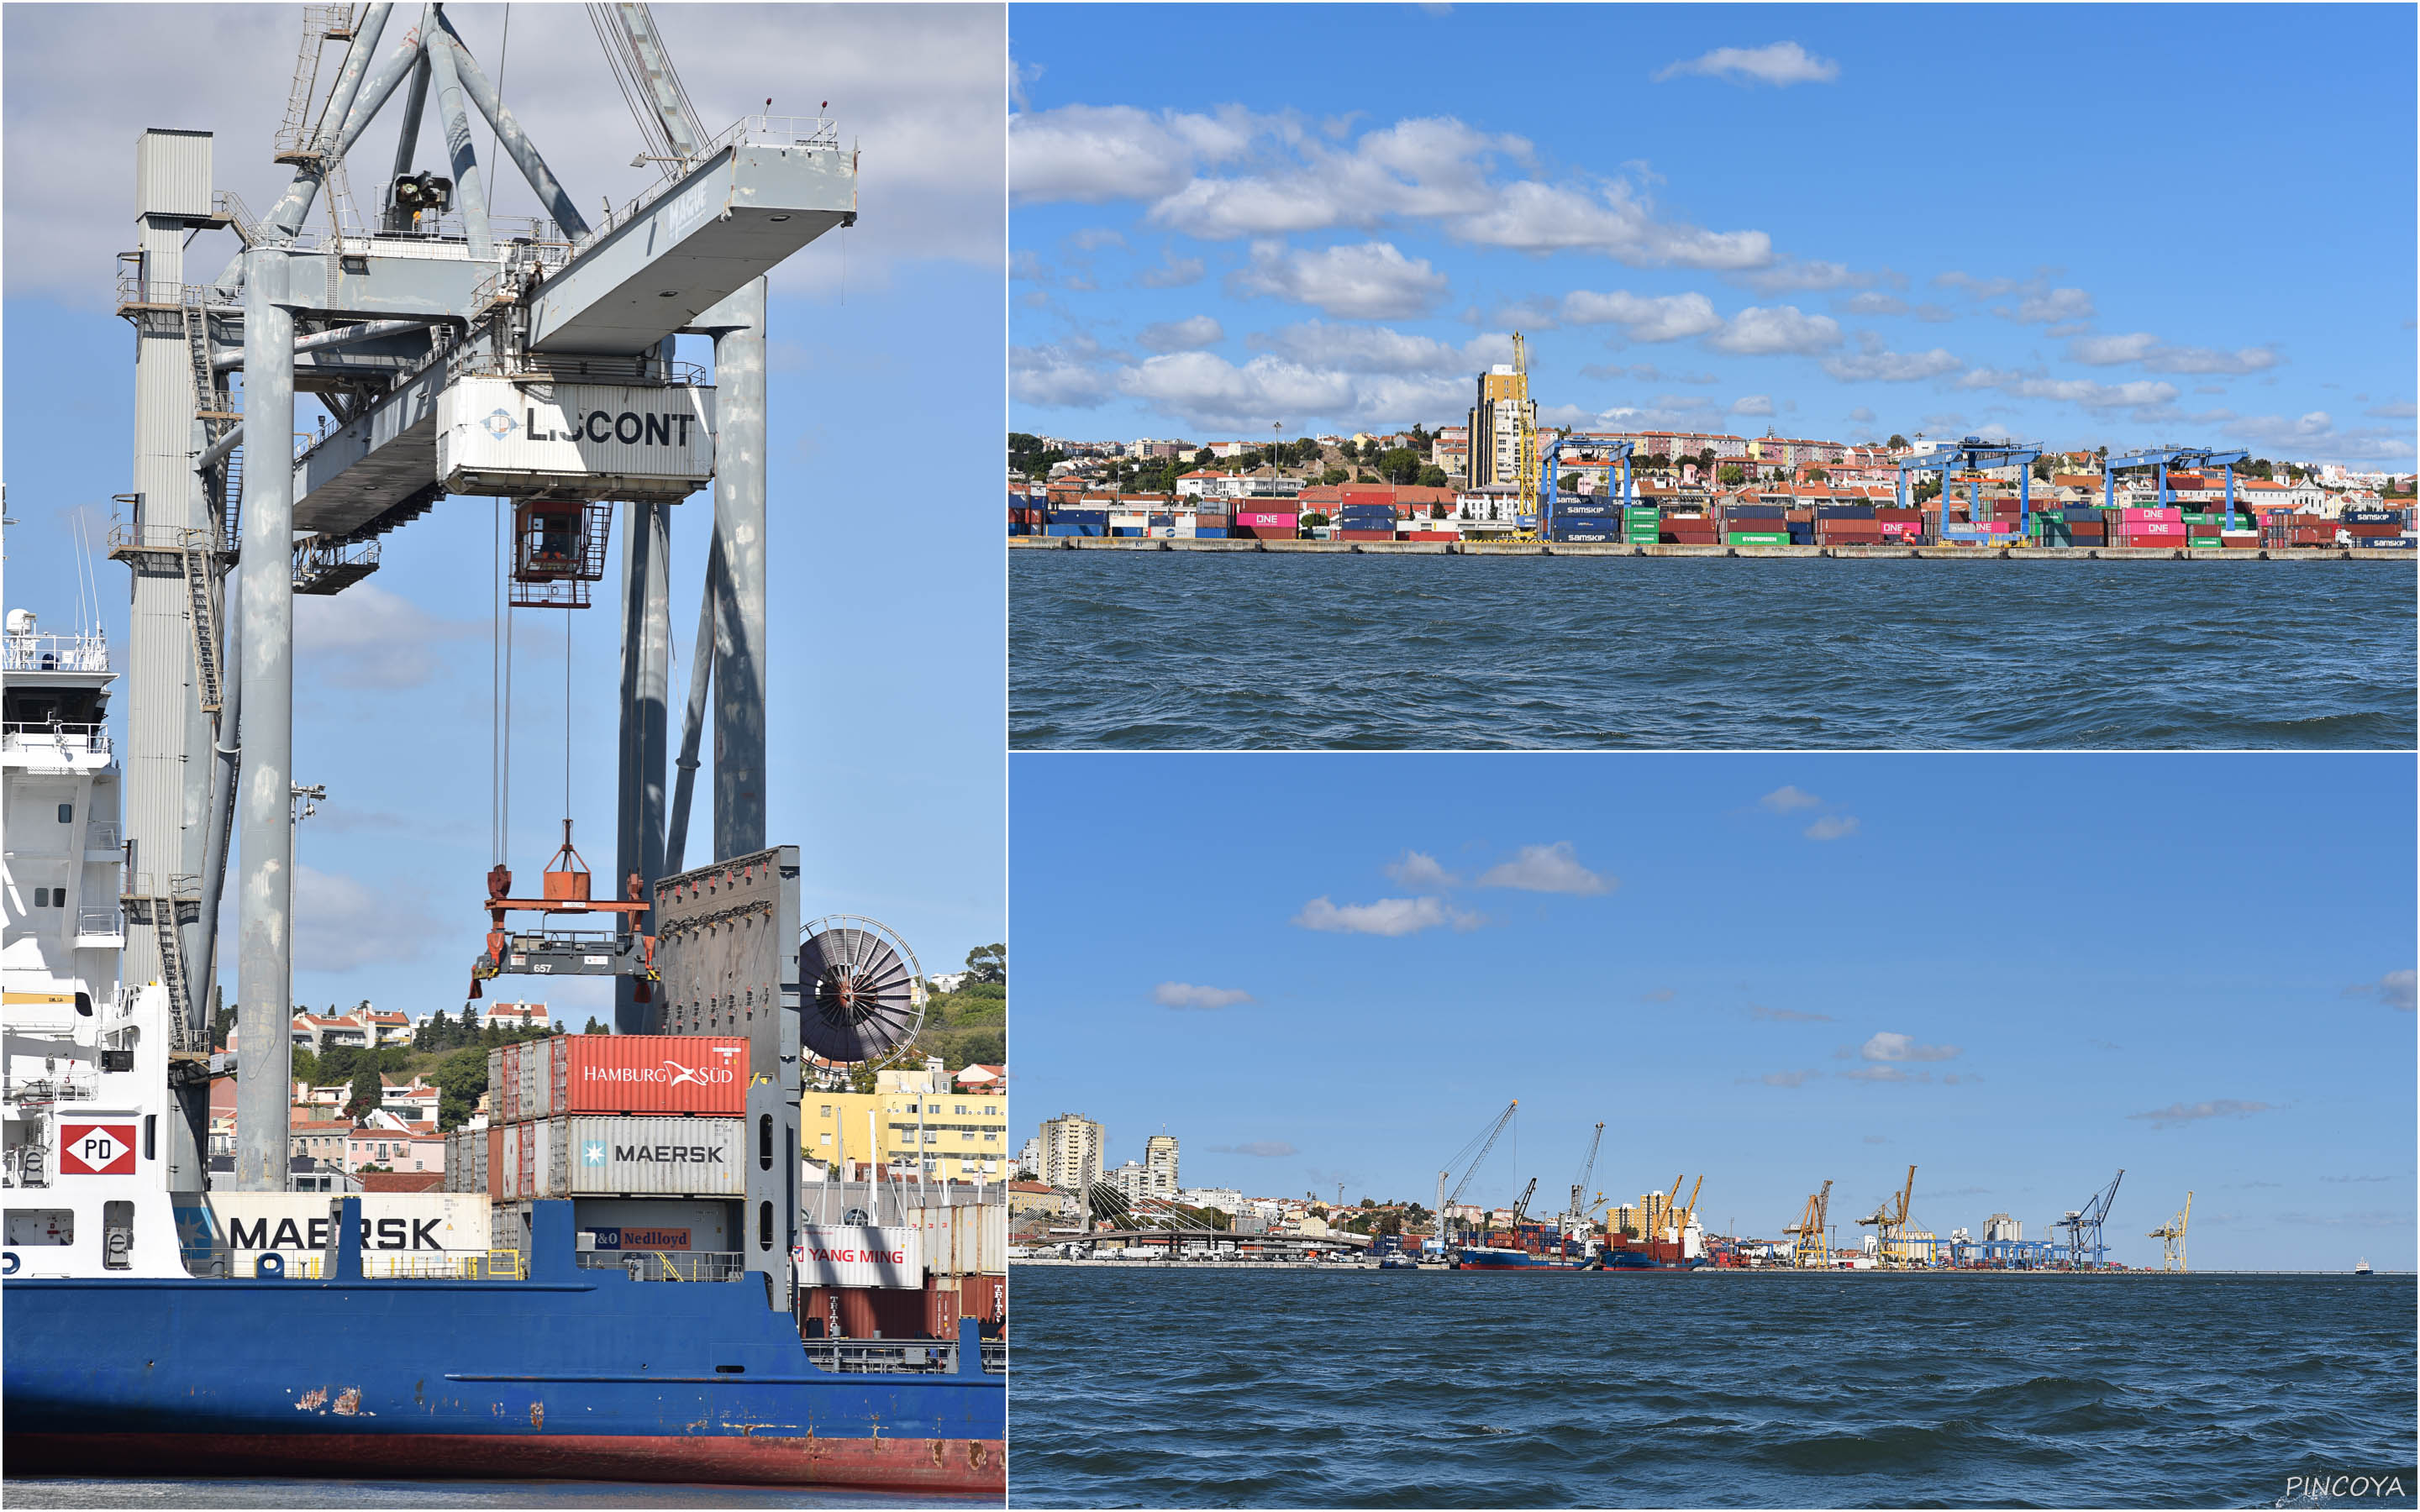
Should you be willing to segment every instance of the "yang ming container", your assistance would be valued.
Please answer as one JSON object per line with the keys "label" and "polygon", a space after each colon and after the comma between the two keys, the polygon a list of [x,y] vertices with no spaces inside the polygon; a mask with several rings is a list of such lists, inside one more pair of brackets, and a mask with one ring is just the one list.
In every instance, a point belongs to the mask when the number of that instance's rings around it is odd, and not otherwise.
{"label": "yang ming container", "polygon": [[620,1196],[724,1198],[744,1197],[744,1119],[574,1116],[517,1124],[490,1132],[490,1196],[498,1201]]}

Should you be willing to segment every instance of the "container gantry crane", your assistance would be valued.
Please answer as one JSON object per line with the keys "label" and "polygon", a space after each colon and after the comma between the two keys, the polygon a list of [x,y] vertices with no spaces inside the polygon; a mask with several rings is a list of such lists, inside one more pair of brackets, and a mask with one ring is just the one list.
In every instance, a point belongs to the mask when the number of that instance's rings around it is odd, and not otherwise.
{"label": "container gantry crane", "polygon": [[2234,467],[2250,459],[2248,452],[2185,447],[2159,447],[2103,458],[2104,507],[2116,508],[2115,490],[2118,471],[2149,467],[2155,471],[2157,505],[2165,507],[2171,501],[2167,478],[2171,470],[2188,468],[2197,470],[2214,465],[2223,467],[2225,482],[2222,529],[2232,525],[2235,511]]}
{"label": "container gantry crane", "polygon": [[1910,507],[1909,474],[1937,471],[1942,474],[1945,520],[1951,472],[1965,471],[1978,474],[1970,490],[1970,520],[1979,504],[1980,471],[1987,468],[2014,466],[2019,469],[2020,504],[2020,535],[2030,530],[2029,466],[2042,455],[2039,444],[2014,441],[1995,442],[1970,435],[1954,443],[1944,443],[1926,454],[1901,458],[1898,464],[1898,507]]}
{"label": "container gantry crane", "polygon": [[1916,1167],[1911,1164],[1902,1191],[1898,1196],[1895,1209],[1886,1198],[1873,1213],[1856,1220],[1860,1227],[1877,1227],[1881,1261],[1886,1265],[1900,1262],[1906,1258],[1906,1244],[1903,1237],[1907,1225],[1914,1179]]}
{"label": "container gantry crane", "polygon": [[2186,1236],[2193,1193],[2189,1189],[2183,1209],[2166,1224],[2148,1232],[2147,1237],[2160,1238],[2163,1242],[2162,1271],[2182,1273],[2187,1271]]}
{"label": "container gantry crane", "polygon": [[[1543,451],[1544,473],[1540,490],[1540,524],[1542,532],[1549,531],[1559,501],[1559,481],[1560,456],[1567,450],[1576,453],[1605,452],[1608,499],[1618,498],[1621,508],[1637,503],[1631,465],[1637,443],[1632,439],[1561,435],[1545,444]],[[1621,486],[1617,493],[1613,481],[1618,468]]]}
{"label": "container gantry crane", "polygon": [[2069,1210],[2054,1229],[2068,1231],[2070,1267],[2081,1271],[2104,1263],[2106,1249],[2102,1242],[2102,1229],[2124,1173],[2121,1167],[2108,1185],[2098,1193],[2080,1210]]}

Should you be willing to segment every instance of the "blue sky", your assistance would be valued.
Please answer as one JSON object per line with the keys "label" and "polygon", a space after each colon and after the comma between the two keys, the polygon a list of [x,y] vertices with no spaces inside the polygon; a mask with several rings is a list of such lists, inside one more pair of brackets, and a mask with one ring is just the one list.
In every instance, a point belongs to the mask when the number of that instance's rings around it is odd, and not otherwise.
{"label": "blue sky", "polygon": [[[1001,411],[1000,81],[1006,65],[998,7],[715,8],[664,15],[664,35],[710,131],[777,93],[776,110],[830,108],[861,152],[860,227],[825,236],[775,273],[769,321],[769,840],[801,846],[807,916],[847,910],[892,923],[937,971],[1004,934],[1003,589],[993,475],[928,438],[992,431]],[[267,154],[291,69],[301,7],[65,8],[8,10],[4,441],[9,514],[8,602],[63,630],[76,622],[76,527],[101,540],[132,455],[132,335],[108,301],[113,254],[131,239],[133,137],[145,123],[216,130],[217,180],[264,208],[287,175]],[[455,1011],[481,940],[490,806],[492,501],[458,497],[387,539],[382,570],[335,598],[298,600],[296,779],[330,789],[300,840],[310,880],[297,909],[297,999]],[[511,861],[532,875],[558,839],[571,745],[570,802],[585,858],[601,872],[613,867],[618,594],[609,579],[594,610],[517,612]],[[626,199],[645,182],[625,166],[638,138],[576,8],[515,8],[504,89],[555,169],[585,202]],[[694,629],[711,496],[701,493],[674,510],[675,719]],[[581,1020],[611,999],[600,984],[505,981]],[[463,6],[448,11],[495,73],[504,7]],[[101,624],[124,645],[127,572],[100,559]],[[227,233],[204,233],[189,253],[189,272],[212,277],[234,247]],[[96,134],[91,100],[145,98],[148,114]],[[694,863],[708,833],[710,740],[691,831]],[[394,104],[365,138],[381,172],[392,152]],[[570,622],[574,717],[566,735],[564,638]],[[529,214],[527,189],[508,177],[499,211]],[[204,52],[225,64],[206,88],[190,59]],[[709,363],[711,343],[684,338],[682,357]]]}
{"label": "blue sky", "polygon": [[2058,446],[2194,441],[2409,471],[2414,452],[2414,14],[2409,7],[2156,6],[1018,7],[1011,21],[1019,109],[1012,122],[1013,427],[1078,437],[1216,436],[1461,421],[1477,373],[1526,332],[1542,417],[1559,424],[1863,438],[2004,432]]}
{"label": "blue sky", "polygon": [[1594,1187],[1617,1197],[1702,1172],[1712,1223],[1773,1236],[1827,1177],[1844,1230],[1917,1165],[1916,1218],[1943,1234],[2004,1210],[2040,1228],[2126,1168],[2110,1230],[2118,1259],[2157,1261],[2149,1231],[2195,1193],[2190,1251],[2198,1268],[2413,1263],[2412,759],[2360,756],[1015,756],[1012,764],[1019,1131],[1066,1110],[1104,1120],[1113,1164],[1162,1128],[1180,1136],[1186,1183],[1432,1200],[1436,1169],[1510,1100],[1519,1098],[1518,1156],[1497,1155],[1471,1194],[1504,1202],[1532,1175],[1553,1195],[1574,1180],[1592,1123],[1607,1124]]}

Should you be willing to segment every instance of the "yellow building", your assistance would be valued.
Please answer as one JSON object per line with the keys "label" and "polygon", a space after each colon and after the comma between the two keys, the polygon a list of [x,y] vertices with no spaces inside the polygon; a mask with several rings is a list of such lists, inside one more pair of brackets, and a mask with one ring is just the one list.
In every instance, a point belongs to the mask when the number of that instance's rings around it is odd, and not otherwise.
{"label": "yellow building", "polygon": [[998,1181],[1014,1175],[1014,1152],[1008,1146],[1007,1102],[1002,1090],[963,1091],[953,1086],[951,1076],[934,1062],[923,1070],[880,1072],[874,1093],[836,1092],[808,1088],[802,1096],[802,1152],[808,1160],[826,1168],[845,1160],[853,1176],[872,1156],[889,1175],[914,1176],[921,1165],[926,1179]]}

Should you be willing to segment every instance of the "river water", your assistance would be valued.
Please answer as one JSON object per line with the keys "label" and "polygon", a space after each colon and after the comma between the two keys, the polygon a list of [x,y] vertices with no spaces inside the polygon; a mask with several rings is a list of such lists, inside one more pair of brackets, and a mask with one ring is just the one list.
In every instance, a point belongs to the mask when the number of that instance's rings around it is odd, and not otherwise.
{"label": "river water", "polygon": [[2413,571],[2404,563],[1565,558],[1019,550],[1011,552],[1011,743],[1018,748],[2412,748],[2419,738]]}
{"label": "river water", "polygon": [[1000,1505],[998,1497],[745,1486],[620,1483],[553,1480],[485,1481],[413,1480],[330,1481],[287,1478],[111,1479],[72,1477],[10,1477],[0,1485],[0,1497],[12,1508],[124,1508],[146,1512],[188,1508],[379,1509],[411,1512],[426,1508],[842,1508],[893,1512],[923,1506],[972,1510]]}
{"label": "river water", "polygon": [[[1012,1504],[1022,1506],[2223,1506],[2414,1504],[2415,1290],[2412,1278],[1555,1274],[1021,1267],[1015,1280],[1023,1327],[1013,1411]],[[2399,1476],[2403,1495],[2309,1497],[2288,1477]]]}

